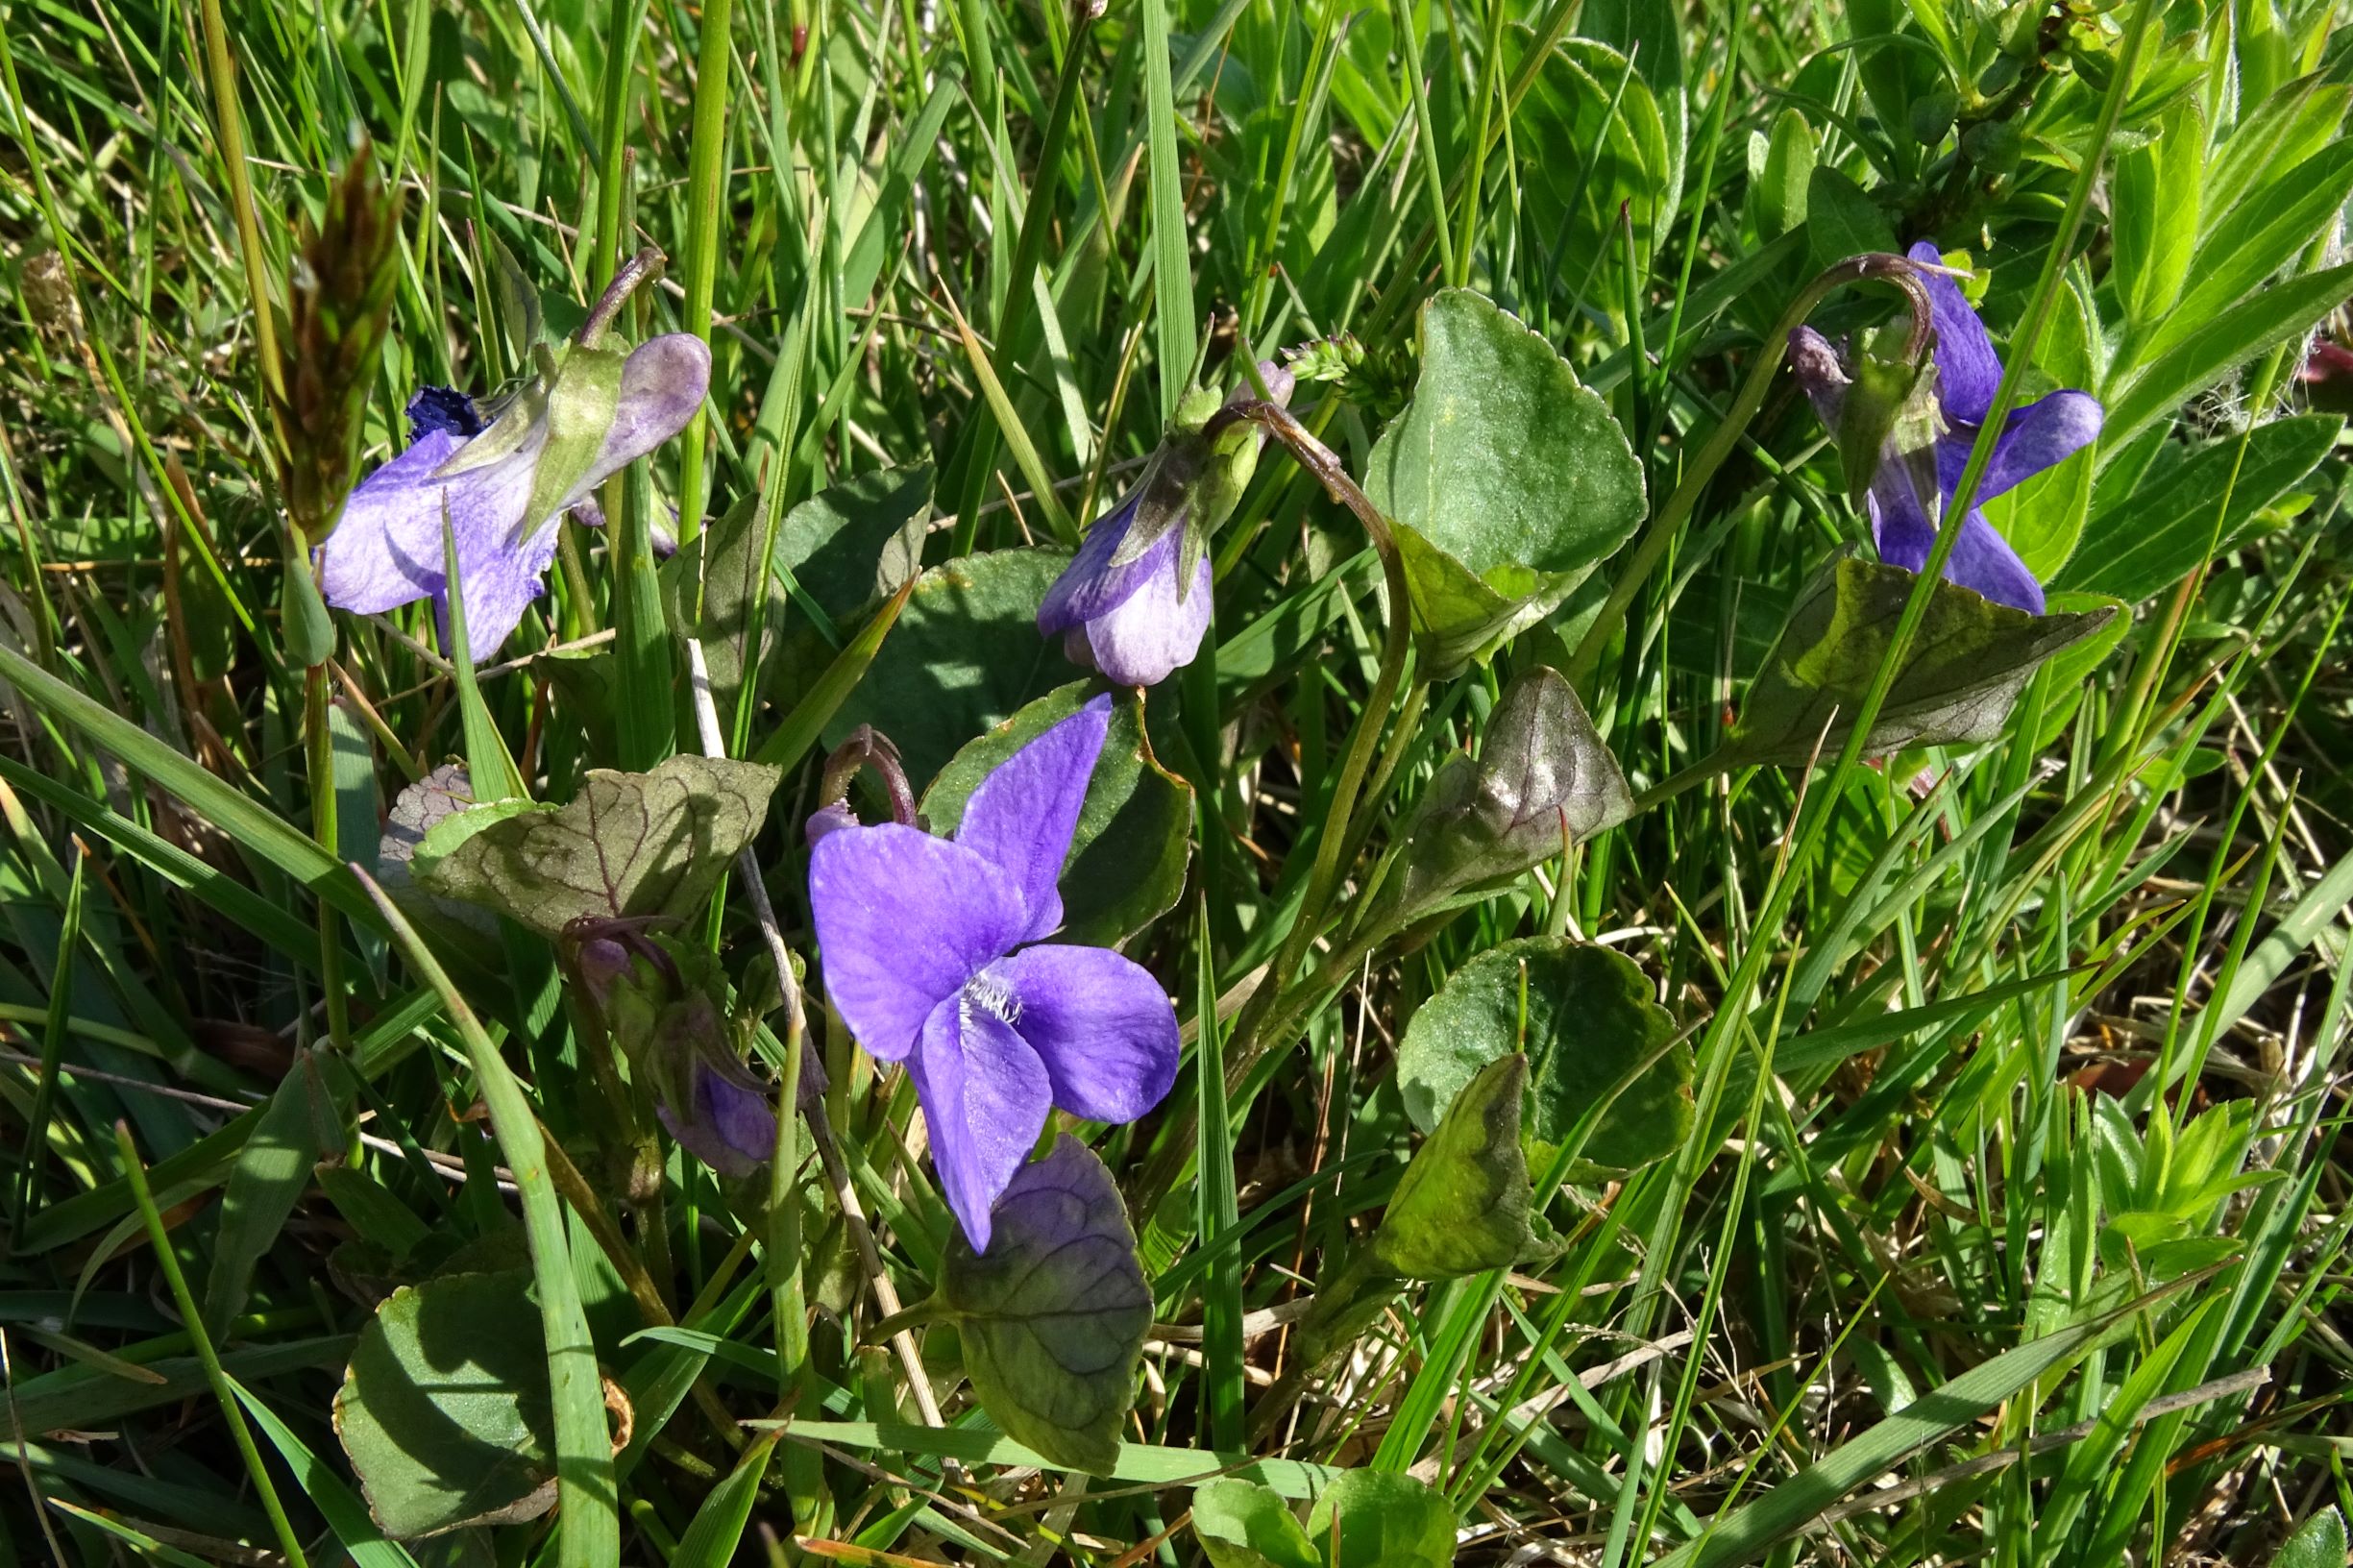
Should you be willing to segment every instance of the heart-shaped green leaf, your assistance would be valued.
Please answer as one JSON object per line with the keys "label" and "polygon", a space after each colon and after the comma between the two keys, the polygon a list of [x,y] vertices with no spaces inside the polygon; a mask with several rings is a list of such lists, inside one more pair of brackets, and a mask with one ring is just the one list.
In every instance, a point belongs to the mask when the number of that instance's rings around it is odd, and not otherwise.
{"label": "heart-shaped green leaf", "polygon": [[[1142,928],[1174,905],[1184,886],[1193,814],[1191,786],[1160,767],[1147,736],[1142,697],[1132,690],[1116,697],[1105,747],[1092,774],[1064,872],[1065,925],[1058,941],[1099,945],[1115,944]],[[952,833],[974,788],[1013,752],[1077,709],[1091,696],[1097,683],[1078,680],[1040,698],[958,751],[922,798],[921,808],[934,833]]]}
{"label": "heart-shaped green leaf", "polygon": [[893,593],[920,570],[921,542],[935,477],[930,463],[919,463],[847,478],[795,506],[779,521],[774,557],[778,570],[790,573],[796,586],[838,623]]}
{"label": "heart-shaped green leaf", "polygon": [[333,1408],[333,1422],[378,1524],[395,1539],[429,1535],[467,1525],[516,1522],[545,1513],[555,1502],[551,1415],[546,1357],[527,1270],[445,1276],[393,1291],[359,1335]]}
{"label": "heart-shaped green leaf", "polygon": [[1371,501],[1398,525],[1425,673],[1435,679],[1488,657],[1502,642],[1555,608],[1582,576],[1624,543],[1646,511],[1641,472],[1615,419],[1548,342],[1477,292],[1442,290],[1423,308],[1421,371],[1411,403],[1375,443],[1364,484]]}
{"label": "heart-shaped green leaf", "polygon": [[579,796],[560,808],[538,805],[517,809],[480,808],[445,819],[428,833],[411,865],[417,879],[429,892],[490,908],[551,938],[579,917],[685,916],[701,906],[729,862],[756,836],[780,777],[776,770],[747,762],[680,753],[646,774],[592,770]]}
{"label": "heart-shaped green leaf", "polygon": [[[1677,1034],[1673,1017],[1653,999],[1653,984],[1633,961],[1609,948],[1551,936],[1511,941],[1479,955],[1454,971],[1440,991],[1414,1013],[1398,1052],[1398,1075],[1408,1113],[1422,1130],[1434,1131],[1455,1098],[1489,1063],[1524,1051],[1532,1063],[1525,1131],[1540,1164],[1572,1134],[1581,1119],[1637,1065],[1660,1052]],[[1673,1045],[1610,1103],[1581,1147],[1574,1176],[1637,1167],[1671,1153],[1691,1132],[1693,1058],[1688,1045]]]}
{"label": "heart-shaped green leaf", "polygon": [[1107,1476],[1117,1458],[1122,1422],[1133,1405],[1138,1362],[1153,1306],[1125,1211],[1107,1168],[1093,1153],[1066,1134],[1047,1157],[1018,1169],[995,1205],[989,1251],[975,1255],[960,1228],[950,1237],[939,1288],[938,1302],[958,1327],[967,1372],[983,1408],[1009,1435],[1059,1465]]}
{"label": "heart-shaped green leaf", "polygon": [[[1803,764],[1820,747],[1832,752],[1844,742],[1848,720],[1867,695],[1917,577],[1907,570],[1849,555],[1836,559],[1797,594],[1788,622],[1747,695],[1739,719],[1718,759],[1727,766],[1759,763]],[[2022,683],[2039,663],[2108,625],[2113,610],[2037,616],[1990,601],[1972,590],[1942,581],[1933,588],[1924,618],[1893,682],[1868,742],[1867,754],[1879,755],[1915,746],[1979,743],[1998,737]]]}

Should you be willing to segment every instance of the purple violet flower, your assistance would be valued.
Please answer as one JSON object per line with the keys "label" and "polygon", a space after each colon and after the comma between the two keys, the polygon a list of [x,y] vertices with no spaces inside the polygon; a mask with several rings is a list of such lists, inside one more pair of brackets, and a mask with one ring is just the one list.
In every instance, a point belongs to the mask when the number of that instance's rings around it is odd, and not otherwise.
{"label": "purple violet flower", "polygon": [[[519,396],[487,427],[466,395],[429,385],[409,403],[410,443],[402,453],[368,476],[349,496],[334,530],[318,549],[318,583],[328,603],[357,613],[379,614],[429,596],[448,629],[442,524],[445,502],[457,553],[469,645],[477,663],[492,658],[519,623],[526,607],[545,591],[544,576],[557,548],[554,523],[563,511],[584,502],[605,478],[679,432],[702,403],[710,373],[709,348],[691,333],[654,336],[628,355],[621,372],[618,404],[592,461],[544,516],[526,517],[551,432],[546,402]],[[487,461],[462,467],[460,456],[478,439],[506,440],[506,421],[524,422],[511,449]]]}
{"label": "purple violet flower", "polygon": [[831,827],[811,849],[809,890],[828,998],[867,1051],[883,1062],[906,1062],[922,1108],[943,1190],[976,1253],[988,1249],[993,1207],[1035,1144],[1051,1106],[1087,1119],[1122,1124],[1147,1114],[1172,1087],[1179,1061],[1179,1031],[1171,1000],[1147,970],[1112,949],[1044,943],[1064,919],[1058,882],[1108,728],[1112,700],[1105,695],[1050,727],[1001,764],[973,791],[952,842],[902,823]]}
{"label": "purple violet flower", "polygon": [[[1062,635],[1066,658],[1121,685],[1153,686],[1193,659],[1212,618],[1212,568],[1202,542],[1229,514],[1247,482],[1264,435],[1246,426],[1211,442],[1200,438],[1198,424],[1217,407],[1211,393],[1189,422],[1181,417],[1134,487],[1091,527],[1072,561],[1047,591],[1036,619],[1042,636]],[[1293,374],[1271,361],[1260,362],[1261,376],[1277,404],[1287,404],[1296,384]],[[1148,545],[1129,547],[1140,516],[1150,531]],[[1245,380],[1229,402],[1256,397],[1255,389]],[[1190,584],[1181,580],[1189,563]]]}
{"label": "purple violet flower", "polygon": [[[2043,586],[1977,506],[2063,460],[2096,438],[2105,416],[2101,403],[2083,391],[2061,389],[2010,413],[1946,568],[1947,578],[1992,600],[2038,615],[2046,610]],[[1939,271],[1943,257],[1933,244],[1914,244],[1908,257],[1922,266],[1935,323],[1935,396],[1946,429],[1934,442],[1939,514],[1951,499],[2004,372],[1984,325],[1958,287]],[[1936,534],[1936,523],[1900,460],[1883,455],[1870,485],[1868,507],[1879,555],[1885,562],[1917,572],[1924,566]],[[1808,327],[1793,331],[1790,348],[1793,368],[1825,426],[1838,430],[1851,379],[1829,341]]]}

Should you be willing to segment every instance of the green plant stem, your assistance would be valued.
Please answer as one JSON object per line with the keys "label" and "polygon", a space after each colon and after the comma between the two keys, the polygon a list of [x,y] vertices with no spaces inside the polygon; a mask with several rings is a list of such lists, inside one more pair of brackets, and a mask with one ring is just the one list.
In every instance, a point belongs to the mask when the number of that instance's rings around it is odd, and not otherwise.
{"label": "green plant stem", "polygon": [[1349,843],[1343,851],[1342,864],[1353,865],[1362,850],[1376,823],[1377,809],[1406,754],[1422,739],[1419,726],[1430,690],[1428,681],[1416,678],[1407,689],[1399,710],[1389,728],[1389,737],[1361,792],[1359,820],[1353,824]]}
{"label": "green plant stem", "polygon": [[178,1261],[127,1123],[118,1119],[113,1130],[121,1163],[159,1267],[165,1279],[183,1324],[248,1473],[254,1482],[286,1561],[295,1568],[307,1568],[307,1560],[256,1444],[233,1384],[221,1361]]}
{"label": "green plant stem", "polygon": [[1452,247],[1448,280],[1458,287],[1467,283],[1477,241],[1488,141],[1499,86],[1507,7],[1490,4],[1478,86],[1476,128],[1465,165],[1458,172],[1460,187],[1458,232]]}
{"label": "green plant stem", "polygon": [[1660,508],[1614,578],[1606,600],[1574,652],[1564,673],[1574,686],[1586,687],[1602,652],[1623,624],[1626,612],[1658,565],[1718,470],[1735,450],[1767,395],[1785,355],[1789,336],[1827,294],[1840,286],[1866,281],[1885,281],[1904,288],[1912,301],[1915,350],[1924,345],[1932,329],[1925,291],[1908,259],[1884,253],[1870,253],[1836,263],[1820,274],[1802,288],[1768,334],[1733,404],[1693,459],[1665,505]]}
{"label": "green plant stem", "polygon": [[[1411,647],[1410,597],[1402,558],[1387,521],[1344,470],[1338,458],[1282,406],[1256,400],[1238,404],[1233,411],[1264,427],[1359,519],[1383,561],[1388,601],[1383,653],[1374,683],[1353,727],[1317,844],[1316,855],[1301,905],[1269,972],[1269,986],[1280,987],[1295,974],[1317,935],[1346,864],[1344,855],[1358,800],[1396,699]],[[1237,1087],[1264,1047],[1255,1029],[1263,1011],[1256,994],[1238,1018],[1228,1047],[1228,1081]]]}
{"label": "green plant stem", "polygon": [[[727,126],[732,68],[729,36],[733,0],[706,0],[701,15],[689,163],[689,226],[685,259],[683,331],[709,342],[726,172]],[[708,401],[706,397],[681,435],[677,536],[682,547],[700,533],[705,501]]]}
{"label": "green plant stem", "polygon": [[[1345,471],[1339,459],[1283,406],[1262,400],[1245,400],[1220,409],[1203,429],[1207,438],[1242,420],[1259,424],[1324,485],[1329,495],[1358,517],[1383,562],[1387,594],[1387,615],[1383,654],[1374,684],[1352,730],[1316,845],[1316,856],[1299,907],[1263,981],[1243,1007],[1227,1041],[1225,1061],[1228,1090],[1238,1092],[1275,1037],[1264,1029],[1265,1017],[1312,945],[1345,866],[1353,816],[1399,690],[1411,649],[1410,596],[1390,525]],[[1149,1213],[1174,1186],[1193,1149],[1197,1104],[1172,1114],[1157,1153],[1137,1182],[1137,1210]]]}

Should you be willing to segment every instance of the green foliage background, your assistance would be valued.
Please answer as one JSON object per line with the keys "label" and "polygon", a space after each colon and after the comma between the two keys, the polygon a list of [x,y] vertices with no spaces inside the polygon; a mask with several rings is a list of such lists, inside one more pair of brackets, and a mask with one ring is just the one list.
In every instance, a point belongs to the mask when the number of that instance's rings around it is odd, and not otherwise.
{"label": "green foliage background", "polygon": [[[2014,1562],[2341,1559],[2347,1347],[2339,1136],[2353,907],[2344,407],[2353,49],[2326,0],[1686,5],[1682,0],[9,0],[0,15],[0,1561]],[[1090,906],[1161,977],[1186,1018],[1188,1063],[1168,1108],[1132,1128],[1082,1128],[1133,1213],[1151,1307],[1137,1398],[1108,1480],[1048,1465],[998,1435],[963,1379],[954,1326],[905,1320],[954,1262],[902,1076],[880,1075],[813,1006],[829,1133],[771,1186],[728,1187],[638,1126],[545,943],[510,923],[417,938],[346,869],[407,786],[456,756],[573,801],[592,770],[700,751],[682,638],[711,650],[726,750],[785,771],[753,850],[787,944],[809,950],[799,827],[820,761],[860,721],[894,734],[915,785],[1077,674],[1028,617],[1065,551],[1158,442],[1193,380],[1231,385],[1241,355],[1353,333],[1351,375],[1293,406],[1352,473],[1414,389],[1421,309],[1475,289],[1560,356],[1560,424],[1610,417],[1647,496],[1635,526],[1615,454],[1586,468],[1510,444],[1414,502],[1477,570],[1445,580],[1481,615],[1498,590],[1535,608],[1422,649],[1420,669],[1494,652],[1365,713],[1394,609],[1360,529],[1311,476],[1272,451],[1213,543],[1216,621],[1203,653],[1119,732],[1133,801],[1104,833],[1194,850],[1178,886],[1164,855],[1143,893]],[[2053,591],[2054,612],[2112,616],[1964,745],[1804,767],[1827,714],[1703,780],[1801,592],[1834,549],[1868,537],[1815,418],[1785,374],[1740,400],[1776,322],[1808,279],[1857,253],[1931,239],[1969,272],[2026,394],[2085,387],[2108,404],[2097,447],[1988,508]],[[551,596],[471,681],[437,653],[429,609],[359,621],[289,587],[288,509],[313,527],[309,469],[282,480],[280,425],[380,462],[404,440],[401,407],[422,382],[489,393],[650,243],[670,272],[620,331],[708,334],[706,416],[603,494],[607,533],[567,526]],[[1676,1033],[1576,1040],[1576,998],[1538,998],[1548,1047],[1599,1061],[1672,1049],[1691,1087],[1657,1157],[1630,1170],[1532,1143],[1532,1243],[1439,1282],[1349,1273],[1431,1126],[1395,1069],[1424,1005],[1505,943],[1605,943],[1637,966]],[[1648,810],[1464,906],[1357,942],[1356,919],[1436,770],[1476,746],[1507,681],[1563,670]],[[562,1492],[451,1533],[395,1542],[380,1529],[441,1505],[363,1488],[333,1413],[369,1367],[487,1408],[519,1460],[508,1494]],[[299,308],[307,228],[331,222],[364,135],[404,203],[345,303],[388,290],[389,329]],[[1309,897],[1327,827],[1341,872],[1299,1005],[1230,1029]],[[740,873],[688,934],[716,953],[748,1021],[776,978]],[[1833,293],[1810,319],[1834,335],[1898,313],[1894,294]],[[1424,1035],[1507,1013],[1492,959]],[[1332,803],[1356,725],[1381,741],[1349,821]],[[1488,504],[1500,479],[1581,498],[1545,520]],[[522,1390],[500,1369],[534,1324],[548,1381]],[[1464,1077],[1521,1040],[1447,1040]]]}

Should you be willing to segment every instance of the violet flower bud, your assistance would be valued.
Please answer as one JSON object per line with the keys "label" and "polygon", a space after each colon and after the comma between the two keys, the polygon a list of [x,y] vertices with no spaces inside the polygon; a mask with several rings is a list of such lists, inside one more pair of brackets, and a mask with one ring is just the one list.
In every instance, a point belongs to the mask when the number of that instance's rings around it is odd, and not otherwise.
{"label": "violet flower bud", "polygon": [[[1194,657],[1212,618],[1212,573],[1204,542],[1231,513],[1254,470],[1263,433],[1244,423],[1209,438],[1200,431],[1216,407],[1188,404],[1132,490],[1095,523],[1070,564],[1047,592],[1036,618],[1042,636],[1062,635],[1066,657],[1120,685],[1155,685]],[[1268,360],[1258,366],[1274,403],[1286,405],[1296,385],[1292,373]],[[1254,401],[1257,391],[1246,380],[1227,402]]]}

